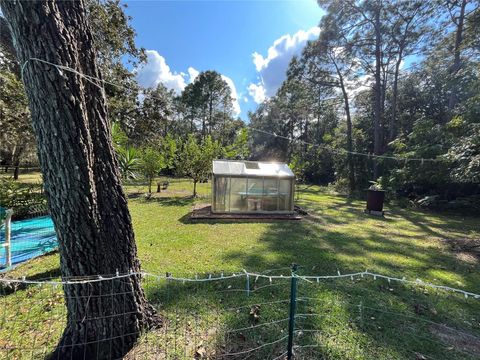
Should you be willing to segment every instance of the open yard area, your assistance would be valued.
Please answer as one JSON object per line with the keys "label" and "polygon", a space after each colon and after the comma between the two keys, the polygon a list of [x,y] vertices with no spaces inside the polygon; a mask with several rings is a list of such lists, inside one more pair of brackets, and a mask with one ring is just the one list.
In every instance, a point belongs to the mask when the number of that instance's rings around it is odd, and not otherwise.
{"label": "open yard area", "polygon": [[[147,200],[143,194],[145,186],[126,186],[139,254],[144,271],[158,275],[170,273],[175,277],[206,278],[246,271],[270,275],[289,274],[290,263],[298,263],[300,275],[332,275],[368,271],[398,278],[416,279],[480,293],[480,268],[478,254],[471,245],[480,237],[479,217],[429,213],[388,205],[384,219],[363,214],[364,202],[333,194],[318,186],[300,186],[297,203],[309,212],[301,221],[204,220],[200,222],[188,219],[195,201],[208,202],[210,184],[199,184],[199,199],[191,199],[192,184],[185,180],[171,180],[169,188]],[[297,320],[297,353],[299,358],[354,359],[472,359],[480,357],[480,303],[478,299],[440,290],[358,277],[315,281],[299,280],[297,314],[307,314]],[[288,301],[290,297],[290,279],[250,278],[250,296],[245,293],[245,278],[227,279],[209,283],[184,283],[146,277],[144,281],[147,295],[165,319],[164,327],[145,335],[131,358],[238,358],[263,359],[281,357],[285,349],[286,322],[281,321],[288,316]],[[50,285],[7,291],[1,299],[0,357],[41,356],[56,344],[64,323],[61,290]],[[58,253],[40,257],[18,267],[5,276],[32,279],[55,278],[59,276]]]}
{"label": "open yard area", "polygon": [[0,359],[91,360],[480,360],[480,6],[480,0],[325,0],[173,1],[93,0],[59,1],[0,0]]}

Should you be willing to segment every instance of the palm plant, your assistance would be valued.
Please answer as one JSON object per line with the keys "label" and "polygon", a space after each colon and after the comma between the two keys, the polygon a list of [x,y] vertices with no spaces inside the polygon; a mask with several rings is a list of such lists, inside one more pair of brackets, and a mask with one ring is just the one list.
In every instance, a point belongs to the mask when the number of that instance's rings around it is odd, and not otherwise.
{"label": "palm plant", "polygon": [[120,171],[124,179],[134,179],[137,177],[137,173],[140,167],[140,155],[138,150],[133,147],[129,146],[127,147],[117,147],[116,152],[117,150],[117,156],[119,164]]}

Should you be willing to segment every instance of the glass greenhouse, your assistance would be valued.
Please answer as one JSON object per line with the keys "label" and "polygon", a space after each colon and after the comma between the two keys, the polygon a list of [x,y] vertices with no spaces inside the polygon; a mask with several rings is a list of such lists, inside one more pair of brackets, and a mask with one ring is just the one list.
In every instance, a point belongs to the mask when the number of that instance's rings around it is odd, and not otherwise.
{"label": "glass greenhouse", "polygon": [[270,162],[237,161],[227,160],[214,160],[213,165],[212,198],[212,213],[274,213],[291,214],[294,210],[294,174],[286,164]]}

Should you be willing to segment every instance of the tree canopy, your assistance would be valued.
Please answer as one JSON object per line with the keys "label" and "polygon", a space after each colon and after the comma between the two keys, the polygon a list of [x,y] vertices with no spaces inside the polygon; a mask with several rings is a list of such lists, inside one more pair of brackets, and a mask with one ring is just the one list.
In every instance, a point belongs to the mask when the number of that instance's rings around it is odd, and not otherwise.
{"label": "tree canopy", "polygon": [[[106,81],[105,88],[110,119],[125,137],[117,152],[127,178],[142,149],[151,147],[177,160],[191,136],[200,143],[210,137],[222,147],[221,157],[260,160],[278,160],[296,164],[302,180],[322,184],[334,183],[337,188],[350,192],[362,190],[374,179],[397,194],[407,194],[413,198],[430,193],[452,196],[452,188],[464,189],[469,194],[478,191],[479,46],[479,2],[463,0],[441,1],[318,0],[326,14],[319,20],[319,37],[307,43],[300,55],[292,59],[284,81],[276,93],[248,115],[248,122],[234,117],[232,106],[232,93],[223,75],[213,69],[201,72],[178,94],[161,83],[152,88],[141,88],[126,63],[136,66],[146,60],[144,51],[135,44],[135,31],[119,0],[110,0],[105,2],[87,1],[99,66]],[[0,154],[2,164],[35,163],[34,144],[17,62],[10,36],[3,31],[1,38],[2,53],[9,61],[1,62],[2,114],[3,139]],[[162,174],[180,174],[176,160],[161,170]]]}
{"label": "tree canopy", "polygon": [[[257,133],[252,136],[252,157],[259,158],[266,153],[280,160],[293,162],[306,180],[322,183],[334,182],[341,188],[348,184],[349,192],[366,188],[369,180],[378,180],[395,194],[406,194],[414,198],[423,194],[438,194],[451,197],[461,193],[468,194],[477,193],[478,187],[479,59],[478,37],[472,36],[472,29],[478,29],[479,3],[461,0],[444,2],[402,1],[353,1],[319,0],[319,5],[327,11],[320,21],[320,37],[309,42],[300,56],[291,61],[287,77],[277,94],[249,115],[251,126],[278,137]],[[327,176],[319,174],[318,169],[324,169]]]}

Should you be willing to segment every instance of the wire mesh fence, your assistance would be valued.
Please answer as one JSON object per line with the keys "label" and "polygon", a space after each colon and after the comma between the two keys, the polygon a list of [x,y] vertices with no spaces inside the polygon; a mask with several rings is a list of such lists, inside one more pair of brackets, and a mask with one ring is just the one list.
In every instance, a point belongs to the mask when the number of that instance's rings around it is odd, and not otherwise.
{"label": "wire mesh fence", "polygon": [[52,251],[57,248],[57,239],[52,219],[49,215],[45,205],[33,206],[28,213],[24,213],[19,217],[14,213],[9,225],[3,223],[0,227],[0,271],[16,265],[30,259]]}
{"label": "wire mesh fence", "polygon": [[[365,272],[348,275],[309,277],[291,273],[287,269],[255,274],[244,271],[237,274],[217,274],[180,278],[169,275],[133,274],[119,274],[81,278],[38,280],[0,278],[0,359],[44,359],[57,347],[67,320],[64,287],[81,287],[92,290],[69,300],[83,309],[81,318],[74,319],[86,333],[102,324],[114,328],[118,321],[127,322],[133,318],[123,306],[131,294],[130,287],[121,288],[130,276],[142,276],[142,284],[150,303],[154,305],[161,319],[161,325],[148,331],[135,333],[97,332],[89,340],[95,350],[83,358],[114,358],[111,347],[114,339],[139,338],[135,345],[124,357],[129,359],[287,359],[291,343],[291,359],[474,359],[480,357],[480,296],[463,290],[439,287],[416,281],[409,282],[401,278],[384,278]],[[64,343],[60,346],[83,346],[88,344]],[[293,279],[297,283],[293,292]]]}

